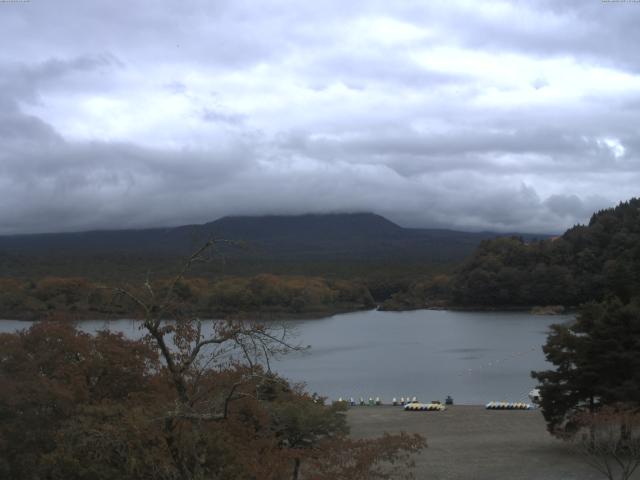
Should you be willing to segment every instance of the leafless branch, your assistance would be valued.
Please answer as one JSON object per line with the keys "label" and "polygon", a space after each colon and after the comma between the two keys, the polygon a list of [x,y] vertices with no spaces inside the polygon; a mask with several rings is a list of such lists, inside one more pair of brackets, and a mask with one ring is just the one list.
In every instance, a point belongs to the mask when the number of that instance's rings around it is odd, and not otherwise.
{"label": "leafless branch", "polygon": [[127,290],[122,288],[112,288],[114,294],[124,296],[130,299],[136,303],[139,307],[143,309],[145,313],[145,318],[151,314],[151,310],[149,305]]}
{"label": "leafless branch", "polygon": [[[640,415],[637,411],[618,406],[602,407],[599,411],[586,413],[576,418],[580,428],[572,440],[575,447],[585,458],[586,462],[610,480],[618,478],[628,480],[640,465]],[[620,476],[615,476],[617,471]]]}

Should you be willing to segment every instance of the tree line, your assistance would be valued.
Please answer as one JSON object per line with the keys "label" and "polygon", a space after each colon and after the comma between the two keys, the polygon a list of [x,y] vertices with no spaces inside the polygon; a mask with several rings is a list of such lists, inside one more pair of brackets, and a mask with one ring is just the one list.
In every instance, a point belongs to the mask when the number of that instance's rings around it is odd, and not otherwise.
{"label": "tree line", "polygon": [[500,237],[482,241],[472,254],[460,264],[448,269],[443,269],[399,285],[382,300],[382,308],[392,310],[433,307],[496,308],[518,308],[551,305],[575,307],[590,301],[601,301],[612,295],[628,303],[640,290],[640,199],[634,198],[617,206],[594,213],[587,225],[576,225],[560,236],[542,240],[526,240],[521,237]]}
{"label": "tree line", "polygon": [[[182,308],[200,317],[213,318],[254,314],[279,316],[286,315],[326,315],[337,312],[371,308],[376,305],[366,285],[359,281],[297,276],[280,276],[268,274],[262,274],[249,277],[223,277],[212,280],[203,278],[183,278],[175,287],[175,292],[182,301]],[[13,278],[0,278],[0,315],[6,318],[41,318],[45,316],[64,315],[68,318],[84,318],[131,315],[137,307],[128,297],[113,298],[106,284],[83,278],[46,277],[34,280],[25,280]],[[157,282],[160,291],[168,286],[169,278]],[[139,292],[145,288],[140,285],[132,284],[131,290]]]}
{"label": "tree line", "polygon": [[562,236],[549,240],[526,242],[519,238],[500,238],[483,241],[471,257],[463,263],[451,280],[451,302],[460,305],[496,306],[564,305],[573,307],[592,300],[600,301],[609,296],[616,296],[626,303],[640,291],[640,199],[634,198],[615,207],[594,213],[587,225],[578,225],[566,231]]}

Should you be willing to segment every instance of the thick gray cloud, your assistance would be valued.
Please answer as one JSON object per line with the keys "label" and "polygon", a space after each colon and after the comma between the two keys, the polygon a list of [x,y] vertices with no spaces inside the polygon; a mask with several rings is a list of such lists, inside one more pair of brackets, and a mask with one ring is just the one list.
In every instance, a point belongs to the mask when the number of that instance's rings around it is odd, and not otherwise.
{"label": "thick gray cloud", "polygon": [[632,47],[640,41],[640,3],[569,1],[493,1],[305,2],[274,0],[259,2],[197,0],[153,5],[141,0],[125,2],[34,1],[0,4],[0,23],[6,47],[0,53],[0,233],[33,232],[174,225],[208,221],[224,215],[360,211],[374,211],[408,226],[510,231],[555,232],[588,219],[592,212],[638,194],[640,167],[640,60]]}

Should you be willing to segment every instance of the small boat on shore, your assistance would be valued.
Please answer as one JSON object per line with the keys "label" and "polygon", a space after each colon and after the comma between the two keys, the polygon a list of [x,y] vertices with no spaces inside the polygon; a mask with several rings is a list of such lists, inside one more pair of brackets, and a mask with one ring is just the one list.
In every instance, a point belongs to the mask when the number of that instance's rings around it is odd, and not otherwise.
{"label": "small boat on shore", "polygon": [[501,401],[497,402],[495,401],[491,401],[485,405],[485,409],[498,410],[529,410],[533,408],[532,404],[521,402],[511,402]]}
{"label": "small boat on shore", "polygon": [[437,403],[427,403],[429,404],[415,402],[417,403],[409,403],[404,406],[404,410],[409,411],[442,411],[446,410],[445,404]]}

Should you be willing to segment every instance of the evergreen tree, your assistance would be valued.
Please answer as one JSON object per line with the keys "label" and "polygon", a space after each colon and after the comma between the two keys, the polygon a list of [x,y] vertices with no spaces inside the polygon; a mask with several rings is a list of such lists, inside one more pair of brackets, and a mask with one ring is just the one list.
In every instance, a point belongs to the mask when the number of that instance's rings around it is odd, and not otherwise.
{"label": "evergreen tree", "polygon": [[550,431],[556,435],[571,434],[575,428],[575,418],[585,411],[594,411],[603,406],[622,403],[640,408],[640,302],[638,298],[626,304],[614,297],[601,303],[589,303],[582,308],[576,321],[570,325],[554,325],[543,349],[548,360],[555,366],[555,370],[532,372],[532,376],[540,382],[541,406]]}

